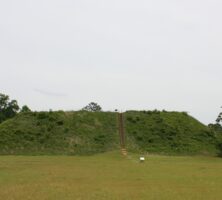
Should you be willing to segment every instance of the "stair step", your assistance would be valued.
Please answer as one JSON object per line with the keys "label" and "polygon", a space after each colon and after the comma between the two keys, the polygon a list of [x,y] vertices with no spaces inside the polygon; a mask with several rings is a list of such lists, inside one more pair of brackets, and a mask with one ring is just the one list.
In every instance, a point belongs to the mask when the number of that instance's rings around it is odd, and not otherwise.
{"label": "stair step", "polygon": [[127,151],[124,147],[124,150],[122,147],[121,151],[122,155],[126,156],[127,155]]}

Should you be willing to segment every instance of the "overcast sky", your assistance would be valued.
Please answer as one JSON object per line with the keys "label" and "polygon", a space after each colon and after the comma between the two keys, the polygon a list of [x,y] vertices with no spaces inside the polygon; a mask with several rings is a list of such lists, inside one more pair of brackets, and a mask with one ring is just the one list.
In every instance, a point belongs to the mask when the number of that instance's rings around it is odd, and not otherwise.
{"label": "overcast sky", "polygon": [[95,0],[0,0],[0,93],[8,94],[12,99],[17,99],[20,105],[27,104],[32,110],[45,110],[54,109],[75,110],[81,108],[92,101],[99,103],[104,110],[151,109],[161,109],[181,111],[187,111],[193,116],[205,124],[215,121],[222,105],[222,93],[220,88],[222,81],[222,27],[221,23],[222,15],[222,0],[188,0],[184,1],[170,0]]}

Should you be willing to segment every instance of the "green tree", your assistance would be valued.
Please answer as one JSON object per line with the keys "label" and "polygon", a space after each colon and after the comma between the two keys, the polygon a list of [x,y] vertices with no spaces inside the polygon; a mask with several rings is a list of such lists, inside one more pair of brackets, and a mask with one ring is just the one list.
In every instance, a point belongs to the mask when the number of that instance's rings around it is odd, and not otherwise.
{"label": "green tree", "polygon": [[[222,133],[222,124],[221,126],[222,118],[222,112],[220,112],[218,116],[215,121],[216,121],[216,123],[212,123],[208,124],[208,126],[210,129],[212,131],[216,133]],[[222,149],[222,143],[221,145],[221,151]]]}
{"label": "green tree", "polygon": [[7,119],[14,117],[19,110],[19,107],[16,100],[11,100],[10,102],[9,96],[4,94],[1,94],[0,92],[0,123]]}
{"label": "green tree", "polygon": [[222,122],[222,112],[220,113],[219,114],[217,118],[216,121],[218,123]]}
{"label": "green tree", "polygon": [[94,102],[89,103],[87,106],[86,106],[83,108],[81,109],[85,111],[95,112],[102,111],[102,110],[101,106]]}
{"label": "green tree", "polygon": [[26,105],[25,105],[21,108],[20,112],[31,112],[31,109]]}

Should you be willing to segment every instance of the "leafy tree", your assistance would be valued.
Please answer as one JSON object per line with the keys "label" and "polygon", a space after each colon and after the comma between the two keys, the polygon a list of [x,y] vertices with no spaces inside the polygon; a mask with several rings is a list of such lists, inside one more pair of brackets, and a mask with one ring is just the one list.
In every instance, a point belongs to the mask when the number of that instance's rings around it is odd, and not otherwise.
{"label": "leafy tree", "polygon": [[10,102],[9,96],[4,94],[1,94],[0,92],[0,123],[5,120],[11,118],[15,116],[19,109],[19,107],[16,100],[11,100]]}
{"label": "leafy tree", "polygon": [[[222,118],[222,112],[220,113],[219,114],[216,120],[215,119],[216,123],[212,123],[208,124],[208,126],[212,132],[213,131],[215,133],[220,133],[221,135],[222,131],[222,124],[221,126]],[[222,142],[220,147],[221,149],[221,153],[222,151]]]}
{"label": "leafy tree", "polygon": [[220,113],[219,114],[217,118],[216,121],[218,123],[222,122],[222,112]]}
{"label": "leafy tree", "polygon": [[213,124],[209,124],[208,127],[213,131],[218,133],[222,133],[222,128],[221,124],[217,123]]}
{"label": "leafy tree", "polygon": [[21,109],[20,113],[21,112],[31,112],[31,109],[26,105],[24,105]]}
{"label": "leafy tree", "polygon": [[94,102],[89,103],[87,106],[86,106],[83,108],[81,109],[85,111],[95,112],[102,111],[102,110],[101,106]]}

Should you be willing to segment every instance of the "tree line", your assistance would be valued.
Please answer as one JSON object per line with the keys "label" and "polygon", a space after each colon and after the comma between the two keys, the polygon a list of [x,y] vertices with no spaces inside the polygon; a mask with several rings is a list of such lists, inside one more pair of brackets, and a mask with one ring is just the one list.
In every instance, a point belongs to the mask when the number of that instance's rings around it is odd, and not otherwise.
{"label": "tree line", "polygon": [[31,111],[29,107],[26,105],[25,105],[20,108],[18,104],[17,100],[10,100],[9,96],[4,94],[0,93],[0,123],[8,119],[13,117],[19,112],[29,112]]}
{"label": "tree line", "polygon": [[[8,95],[0,93],[0,123],[1,123],[6,120],[14,117],[17,113],[30,112],[31,112],[31,109],[26,105],[24,105],[20,108],[18,104],[17,100],[10,100],[10,98]],[[94,112],[98,112],[102,111],[102,107],[96,103],[94,102],[90,102],[90,103],[81,109],[81,110],[85,111]]]}
{"label": "tree line", "polygon": [[[31,112],[31,109],[26,105],[24,105],[20,108],[18,104],[17,100],[10,100],[9,96],[5,94],[0,93],[0,123],[15,116],[17,113],[21,112]],[[90,103],[81,109],[81,110],[91,112],[98,112],[102,111],[102,107],[98,104],[94,102],[90,102]],[[221,111],[215,121],[217,123],[212,123],[208,125],[208,127],[216,131],[222,131],[222,113]],[[116,109],[115,111],[117,111]]]}

